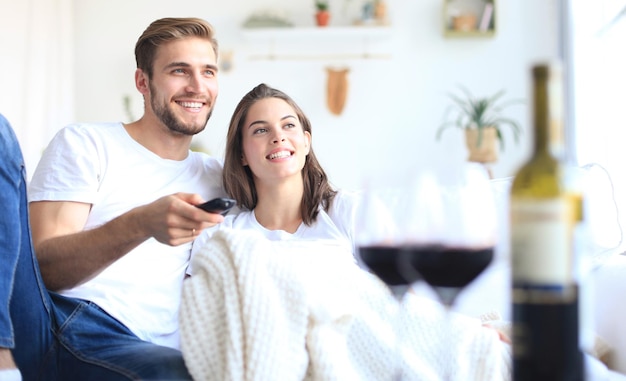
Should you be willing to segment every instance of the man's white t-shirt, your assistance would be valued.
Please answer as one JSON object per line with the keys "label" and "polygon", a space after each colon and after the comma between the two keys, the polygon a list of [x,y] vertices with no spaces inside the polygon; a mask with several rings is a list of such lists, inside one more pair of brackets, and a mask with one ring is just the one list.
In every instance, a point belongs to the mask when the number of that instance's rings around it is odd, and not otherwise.
{"label": "man's white t-shirt", "polygon": [[[197,193],[207,200],[225,195],[222,185],[222,162],[207,155],[190,151],[188,157],[181,161],[163,159],[132,139],[121,123],[73,124],[59,131],[45,151],[29,185],[29,201],[70,201],[91,204],[91,209],[84,230],[95,228],[136,207],[178,192]],[[182,285],[190,256],[191,245],[169,246],[150,238],[98,274],[92,279],[60,294],[92,301],[125,325],[141,339],[176,348],[179,346],[178,329],[178,314]]]}
{"label": "man's white t-shirt", "polygon": [[[261,233],[265,238],[275,241],[285,241],[292,240],[299,244],[305,241],[332,242],[334,246],[340,245],[346,254],[355,257],[356,251],[354,236],[355,215],[359,197],[359,192],[339,191],[335,197],[327,213],[320,207],[317,219],[312,225],[308,226],[302,223],[295,233],[291,233],[281,230],[269,230],[258,223],[253,211],[242,211],[235,215],[227,215],[224,222],[212,228],[206,229],[194,241],[192,249],[192,256],[205,245],[219,229],[230,228],[237,230],[254,230]],[[193,274],[192,261],[188,273]]]}

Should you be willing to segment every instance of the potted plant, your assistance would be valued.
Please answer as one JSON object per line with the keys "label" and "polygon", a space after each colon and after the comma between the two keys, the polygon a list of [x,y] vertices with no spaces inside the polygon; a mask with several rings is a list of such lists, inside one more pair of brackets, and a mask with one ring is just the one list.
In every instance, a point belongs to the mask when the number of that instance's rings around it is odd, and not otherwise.
{"label": "potted plant", "polygon": [[318,26],[327,26],[329,22],[330,18],[329,5],[328,0],[315,0],[316,15],[316,22]]}
{"label": "potted plant", "polygon": [[[488,163],[497,161],[497,154],[496,143],[500,144],[500,149],[504,151],[505,145],[501,127],[507,125],[511,128],[515,142],[519,142],[519,137],[521,130],[519,123],[512,119],[502,116],[502,111],[507,107],[514,104],[521,103],[521,100],[514,100],[502,101],[505,91],[501,90],[489,97],[474,97],[467,88],[461,87],[463,96],[448,94],[453,101],[446,113],[446,120],[437,130],[436,138],[439,140],[444,130],[450,127],[455,127],[465,131],[466,144],[470,154],[468,160],[481,163]],[[448,117],[452,111],[453,117]]]}

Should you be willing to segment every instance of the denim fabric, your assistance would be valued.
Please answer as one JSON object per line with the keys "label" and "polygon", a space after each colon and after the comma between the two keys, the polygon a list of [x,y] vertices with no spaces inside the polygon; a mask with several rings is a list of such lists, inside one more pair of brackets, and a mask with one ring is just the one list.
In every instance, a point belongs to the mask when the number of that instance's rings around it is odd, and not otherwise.
{"label": "denim fabric", "polygon": [[6,119],[0,114],[0,203],[2,210],[0,214],[0,347],[13,348],[13,355],[25,380],[65,381],[80,380],[191,380],[183,361],[180,351],[142,341],[115,319],[91,302],[64,297],[47,291],[44,286],[33,250],[29,224],[25,169],[22,154],[14,133]]}

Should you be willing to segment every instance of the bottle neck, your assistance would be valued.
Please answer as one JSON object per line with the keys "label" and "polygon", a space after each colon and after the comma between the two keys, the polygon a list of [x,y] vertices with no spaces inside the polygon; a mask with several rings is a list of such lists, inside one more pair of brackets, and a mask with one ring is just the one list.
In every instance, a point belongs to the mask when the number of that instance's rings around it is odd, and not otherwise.
{"label": "bottle neck", "polygon": [[564,154],[563,116],[562,112],[563,108],[563,89],[560,69],[553,66],[544,66],[534,71],[534,134],[534,144],[535,154],[548,154],[556,158],[562,159]]}

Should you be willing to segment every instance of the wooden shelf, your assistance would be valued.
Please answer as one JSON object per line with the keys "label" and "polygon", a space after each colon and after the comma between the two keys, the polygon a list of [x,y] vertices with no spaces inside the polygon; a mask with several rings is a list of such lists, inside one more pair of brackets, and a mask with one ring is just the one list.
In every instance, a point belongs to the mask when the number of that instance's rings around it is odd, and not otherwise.
{"label": "wooden shelf", "polygon": [[242,28],[241,32],[245,40],[252,42],[256,48],[265,47],[264,52],[253,54],[249,57],[254,60],[299,60],[303,61],[318,60],[354,59],[358,60],[367,59],[390,59],[390,54],[373,51],[369,48],[392,36],[392,28],[388,25],[352,25],[354,26],[294,27]]}
{"label": "wooden shelf", "polygon": [[445,37],[478,38],[492,37],[496,34],[497,8],[497,0],[443,0],[443,33]]}
{"label": "wooden shelf", "polygon": [[304,39],[333,38],[388,38],[391,34],[391,27],[386,25],[380,26],[358,25],[354,26],[300,27],[281,27],[259,28],[244,28],[241,30],[244,37],[248,40],[281,40]]}
{"label": "wooden shelf", "polygon": [[482,31],[464,31],[448,30],[444,30],[444,36],[452,38],[490,38],[494,36],[495,32],[494,30]]}

